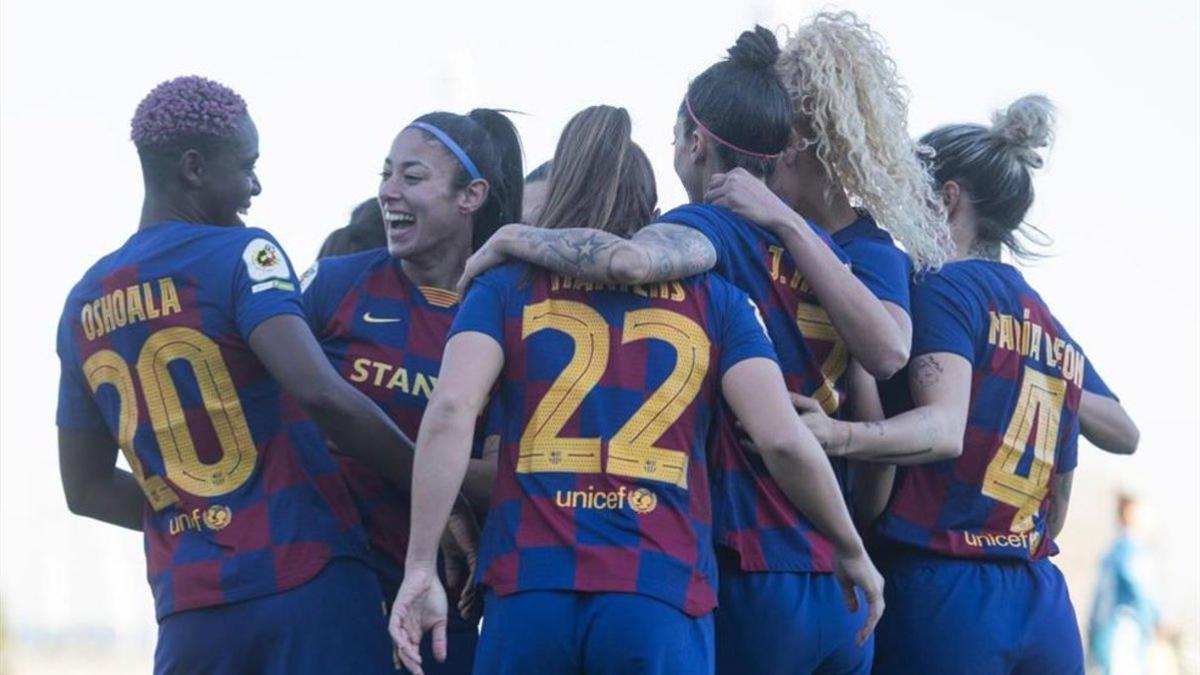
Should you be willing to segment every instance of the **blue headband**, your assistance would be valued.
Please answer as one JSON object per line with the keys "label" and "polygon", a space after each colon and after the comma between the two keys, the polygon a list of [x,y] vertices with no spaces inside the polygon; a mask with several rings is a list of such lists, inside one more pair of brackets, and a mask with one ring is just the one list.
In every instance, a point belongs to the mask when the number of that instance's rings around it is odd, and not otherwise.
{"label": "blue headband", "polygon": [[473,180],[483,180],[482,176],[472,161],[464,150],[447,134],[440,129],[430,124],[423,122],[417,121],[410,124],[409,126],[421,129],[431,134],[438,139],[441,143],[455,155],[472,179]]}

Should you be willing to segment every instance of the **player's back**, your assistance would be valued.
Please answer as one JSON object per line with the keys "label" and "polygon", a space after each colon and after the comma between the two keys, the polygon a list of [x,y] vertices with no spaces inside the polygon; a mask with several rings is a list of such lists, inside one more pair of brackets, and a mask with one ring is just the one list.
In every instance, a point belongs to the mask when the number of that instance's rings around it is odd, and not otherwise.
{"label": "player's back", "polygon": [[[729,210],[711,205],[688,205],[665,213],[659,220],[686,225],[704,233],[718,253],[714,271],[747,293],[757,306],[775,346],[788,390],[816,398],[830,415],[837,413],[844,397],[848,350],[779,238]],[[744,571],[831,572],[833,547],[793,506],[769,474],[761,458],[743,449],[733,414],[726,408],[713,432],[710,448],[714,502],[714,532],[717,544],[737,554],[737,563]],[[812,228],[844,264],[846,255],[820,229]],[[845,462],[833,461],[836,473],[845,481]]]}
{"label": "player's back", "polygon": [[747,357],[775,357],[746,295],[712,274],[647,286],[609,288],[510,263],[480,277],[465,300],[452,333],[472,331],[490,334],[504,348],[505,364],[500,380],[500,402],[508,414],[503,425],[499,470],[481,552],[482,580],[501,596],[532,589],[638,593],[656,598],[694,616],[704,615],[715,606],[715,564],[711,544],[711,514],[705,439],[717,410],[719,378],[733,364]]}
{"label": "player's back", "polygon": [[249,336],[262,321],[285,313],[303,316],[295,278],[280,247],[262,230],[166,222],[138,231],[120,248],[97,262],[70,292],[59,327],[58,348],[63,365],[58,421],[64,429],[107,430],[117,439],[150,505],[144,518],[149,577],[160,619],[176,611],[223,604],[274,593],[305,583],[337,555],[361,556],[365,550],[356,514],[319,431],[272,378],[248,346]]}
{"label": "player's back", "polygon": [[978,259],[949,263],[941,271],[922,276],[913,287],[914,357],[937,352],[955,353],[969,361],[974,369],[962,456],[956,459],[900,469],[890,506],[879,522],[879,533],[892,541],[956,557],[1038,559],[1057,551],[1046,535],[1051,481],[1055,474],[1069,472],[1075,467],[1079,427],[1078,408],[1085,374],[1086,356],[1019,272],[1007,264]]}

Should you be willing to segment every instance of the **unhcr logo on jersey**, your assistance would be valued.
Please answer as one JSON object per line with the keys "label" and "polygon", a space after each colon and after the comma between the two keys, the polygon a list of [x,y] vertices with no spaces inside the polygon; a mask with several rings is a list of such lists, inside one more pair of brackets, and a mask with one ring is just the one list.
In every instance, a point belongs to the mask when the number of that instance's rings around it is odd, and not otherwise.
{"label": "unhcr logo on jersey", "polygon": [[627,506],[637,514],[646,514],[652,512],[657,506],[657,495],[648,488],[640,487],[628,490],[624,485],[613,491],[597,490],[590,484],[586,490],[558,490],[555,494],[555,505],[564,508],[576,508],[602,510],[613,510],[622,509]]}

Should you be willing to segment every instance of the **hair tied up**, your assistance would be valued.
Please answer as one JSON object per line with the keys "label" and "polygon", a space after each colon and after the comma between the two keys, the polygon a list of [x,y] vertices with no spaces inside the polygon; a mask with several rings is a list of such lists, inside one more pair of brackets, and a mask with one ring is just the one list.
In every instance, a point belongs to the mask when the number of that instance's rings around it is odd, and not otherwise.
{"label": "hair tied up", "polygon": [[1043,95],[1035,94],[1025,96],[1012,103],[1006,110],[996,112],[992,119],[992,133],[1003,140],[1023,164],[1032,168],[1041,168],[1045,162],[1036,149],[1049,146],[1053,142],[1056,110],[1049,99]]}
{"label": "hair tied up", "polygon": [[744,31],[739,37],[735,45],[728,49],[729,58],[732,62],[752,68],[770,68],[774,66],[781,52],[775,34],[761,25],[756,25],[753,31]]}

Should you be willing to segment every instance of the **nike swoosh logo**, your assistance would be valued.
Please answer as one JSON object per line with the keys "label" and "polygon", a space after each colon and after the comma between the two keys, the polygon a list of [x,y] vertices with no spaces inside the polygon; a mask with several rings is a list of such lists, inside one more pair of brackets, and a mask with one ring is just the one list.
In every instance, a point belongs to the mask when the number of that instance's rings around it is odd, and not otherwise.
{"label": "nike swoosh logo", "polygon": [[401,322],[402,318],[381,318],[372,316],[370,312],[366,312],[363,316],[363,320],[368,323],[392,323]]}

